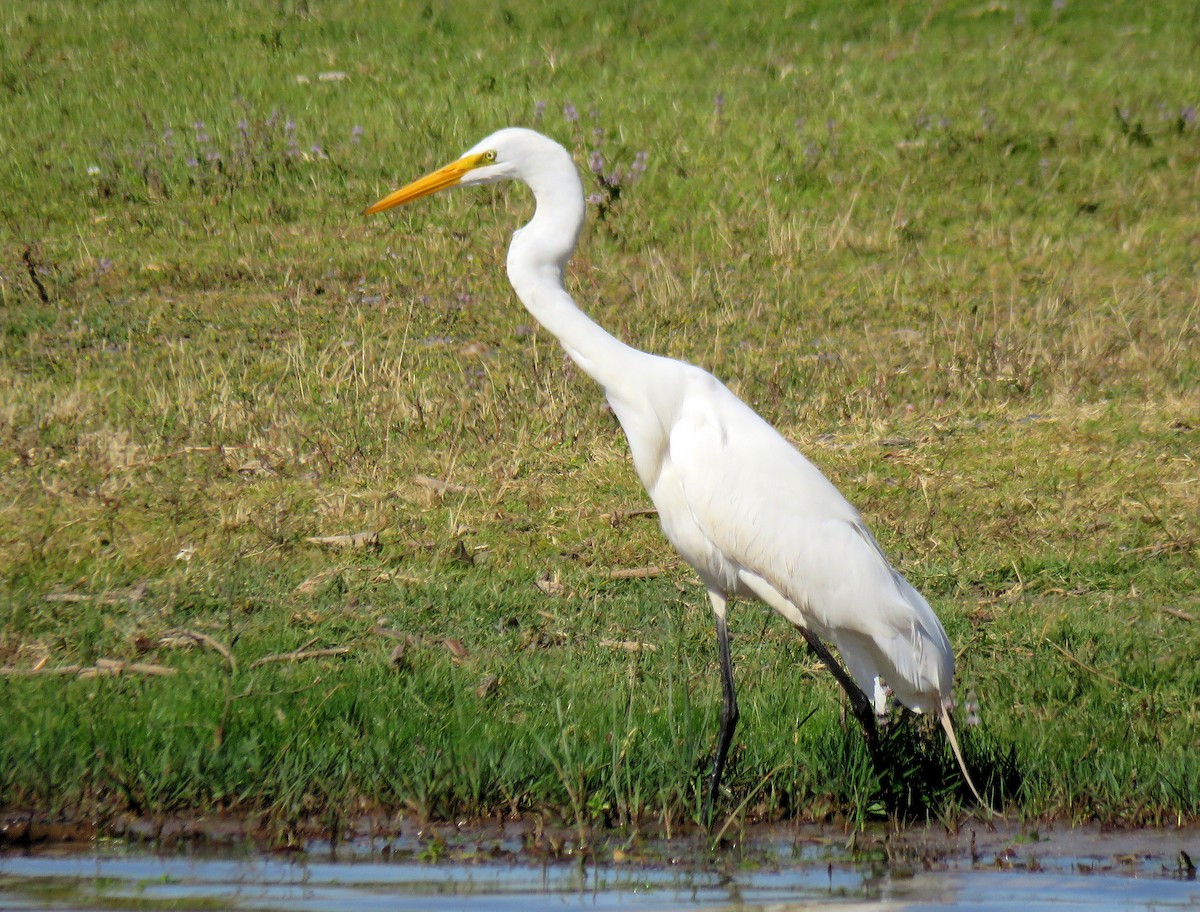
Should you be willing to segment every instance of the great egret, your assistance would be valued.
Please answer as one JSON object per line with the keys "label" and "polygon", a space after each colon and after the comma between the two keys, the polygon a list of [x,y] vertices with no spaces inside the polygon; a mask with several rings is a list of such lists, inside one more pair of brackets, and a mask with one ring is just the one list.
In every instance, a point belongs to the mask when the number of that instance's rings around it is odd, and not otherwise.
{"label": "great egret", "polygon": [[[506,262],[510,281],[526,309],[557,338],[574,362],[601,386],[628,438],[635,469],[656,507],[666,537],[703,580],[715,615],[723,693],[719,733],[703,813],[708,823],[739,714],[725,622],[730,596],[758,598],[796,626],[842,685],[878,761],[875,713],[885,713],[889,694],[917,713],[937,713],[970,790],[986,808],[966,769],[949,716],[955,656],[942,626],[927,602],[889,562],[859,514],[824,475],[772,427],[705,369],[641,351],[619,341],[583,313],[564,289],[563,274],[585,220],[584,190],[570,154],[558,143],[528,128],[505,128],[487,137],[454,161],[379,200],[363,213],[376,213],[450,187],[517,179],[531,187],[537,204],[533,218],[513,235]],[[849,672],[849,676],[821,641],[835,644]]]}

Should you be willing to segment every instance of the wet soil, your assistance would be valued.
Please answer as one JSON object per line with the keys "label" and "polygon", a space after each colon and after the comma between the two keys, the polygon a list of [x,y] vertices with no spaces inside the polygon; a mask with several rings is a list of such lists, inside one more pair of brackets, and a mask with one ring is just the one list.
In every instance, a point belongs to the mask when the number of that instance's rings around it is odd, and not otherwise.
{"label": "wet soil", "polygon": [[587,830],[550,825],[534,814],[517,819],[426,823],[406,816],[364,816],[352,829],[332,832],[314,820],[280,831],[256,817],[206,816],[155,819],[126,815],[99,821],[55,820],[12,811],[0,815],[0,854],[32,849],[69,851],[112,839],[158,851],[185,848],[198,851],[237,848],[262,853],[294,853],[333,859],[374,858],[399,860],[536,863],[573,860],[645,866],[706,866],[735,863],[743,867],[808,862],[875,865],[894,871],[981,869],[1039,871],[1068,869],[1080,872],[1152,873],[1194,881],[1200,854],[1200,826],[1128,829],[1090,824],[1075,827],[1059,821],[1021,822],[966,817],[950,826],[938,824],[897,827],[880,824],[859,830],[846,826],[804,823],[753,825],[727,831],[719,840],[696,829],[671,832],[652,826],[633,831]]}

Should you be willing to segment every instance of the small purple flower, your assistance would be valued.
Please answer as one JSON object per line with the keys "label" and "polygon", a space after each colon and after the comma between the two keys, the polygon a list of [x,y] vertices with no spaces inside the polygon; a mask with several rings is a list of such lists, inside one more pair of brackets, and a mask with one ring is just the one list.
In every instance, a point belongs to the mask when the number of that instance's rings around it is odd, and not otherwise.
{"label": "small purple flower", "polygon": [[980,725],[979,711],[980,707],[976,696],[973,690],[968,690],[964,707],[967,713],[966,726],[973,727]]}
{"label": "small purple flower", "polygon": [[589,160],[589,166],[593,173],[599,175],[603,173],[604,167],[604,161],[602,153],[598,150],[594,150],[590,153]]}
{"label": "small purple flower", "polygon": [[647,168],[648,158],[648,152],[644,150],[638,152],[630,168],[630,173],[631,179],[635,179],[645,172]]}
{"label": "small purple flower", "polygon": [[1052,5],[1052,10],[1056,13],[1062,12],[1066,8],[1067,0],[1053,0]]}
{"label": "small purple flower", "polygon": [[199,164],[198,160],[194,157],[188,157],[185,162],[186,166],[190,168],[196,168]]}
{"label": "small purple flower", "polygon": [[320,144],[314,144],[310,147],[310,151],[313,156],[319,158],[324,156],[323,150]]}
{"label": "small purple flower", "polygon": [[298,140],[296,136],[296,124],[293,119],[288,118],[284,125],[286,144],[286,154],[290,157],[300,157],[301,151]]}
{"label": "small purple flower", "polygon": [[210,163],[214,163],[220,160],[220,154],[214,150],[210,150],[205,153],[205,159]]}
{"label": "small purple flower", "polygon": [[725,105],[725,97],[723,92],[718,92],[714,98],[714,115],[718,120],[722,117]]}
{"label": "small purple flower", "polygon": [[535,102],[534,109],[534,115],[535,121],[540,122],[543,118],[547,105],[545,101],[540,100]]}
{"label": "small purple flower", "polygon": [[106,274],[113,269],[113,261],[106,257],[101,257],[97,263],[97,274],[102,275]]}
{"label": "small purple flower", "polygon": [[1180,115],[1180,119],[1184,125],[1190,125],[1196,121],[1196,107],[1189,105],[1181,110]]}
{"label": "small purple flower", "polygon": [[579,116],[577,110],[572,103],[569,102],[564,105],[563,112],[564,116],[568,122],[574,124],[579,122]]}
{"label": "small purple flower", "polygon": [[603,196],[599,193],[595,193],[588,194],[586,198],[586,202],[591,205],[598,205],[603,202]]}
{"label": "small purple flower", "polygon": [[364,133],[364,128],[356,124],[352,129],[350,135],[350,142],[357,145],[360,141]]}

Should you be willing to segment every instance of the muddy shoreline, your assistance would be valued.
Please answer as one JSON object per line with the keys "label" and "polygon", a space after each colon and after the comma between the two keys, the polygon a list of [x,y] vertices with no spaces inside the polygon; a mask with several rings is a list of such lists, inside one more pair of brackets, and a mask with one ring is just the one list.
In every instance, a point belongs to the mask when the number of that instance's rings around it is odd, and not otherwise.
{"label": "muddy shoreline", "polygon": [[368,816],[336,834],[314,820],[280,835],[252,816],[174,816],[160,821],[126,814],[100,821],[58,820],[14,811],[0,813],[0,853],[85,851],[112,839],[150,851],[292,853],[331,858],[409,859],[427,861],[541,863],[561,861],[673,866],[736,863],[759,865],[875,865],[894,870],[950,870],[963,868],[1038,871],[1069,859],[1073,868],[1084,872],[1153,873],[1183,879],[1196,879],[1195,860],[1200,860],[1200,826],[1122,828],[1092,824],[1075,826],[1059,821],[1019,822],[965,818],[948,827],[939,823],[901,827],[876,823],[861,830],[832,824],[796,823],[755,824],[728,831],[718,843],[695,827],[668,833],[660,826],[641,827],[637,832],[611,829],[586,830],[550,825],[536,815],[504,820],[423,823],[410,816]]}

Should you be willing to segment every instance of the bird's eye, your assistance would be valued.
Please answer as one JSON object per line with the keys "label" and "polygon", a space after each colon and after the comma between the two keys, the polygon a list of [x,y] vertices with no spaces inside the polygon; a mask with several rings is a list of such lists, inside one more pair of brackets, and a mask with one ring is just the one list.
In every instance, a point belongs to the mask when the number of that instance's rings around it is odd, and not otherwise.
{"label": "bird's eye", "polygon": [[487,150],[483,156],[483,160],[489,163],[496,161],[496,152],[493,150]]}

